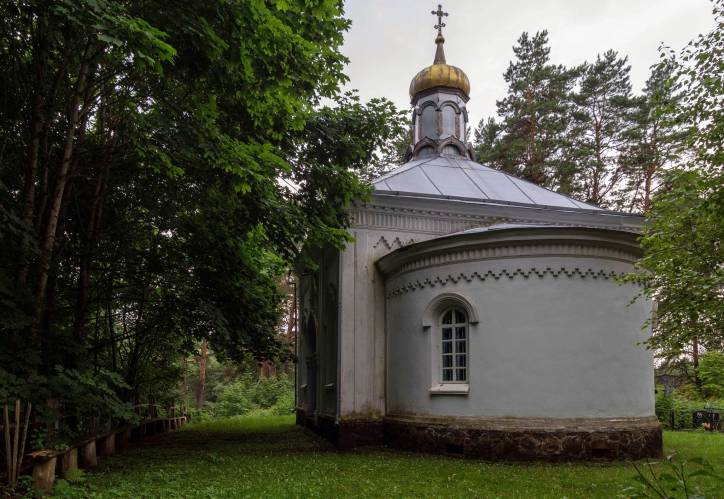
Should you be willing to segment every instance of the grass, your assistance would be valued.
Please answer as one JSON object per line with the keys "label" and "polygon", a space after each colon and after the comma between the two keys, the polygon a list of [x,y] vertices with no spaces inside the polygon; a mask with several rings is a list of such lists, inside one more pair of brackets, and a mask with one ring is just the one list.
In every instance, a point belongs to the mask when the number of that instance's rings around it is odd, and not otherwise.
{"label": "grass", "polygon": [[[164,498],[279,497],[393,497],[609,498],[618,496],[636,474],[630,463],[598,464],[495,463],[379,450],[340,454],[324,441],[294,425],[293,416],[257,418],[230,418],[188,425],[181,431],[150,438],[124,453],[103,460],[101,465],[73,484],[63,483],[59,495],[67,497],[160,497]],[[724,474],[724,435],[687,432],[665,432],[666,453],[675,451],[681,460],[700,456],[706,458],[720,474]],[[724,497],[717,483],[706,477],[698,477],[695,482],[707,497]]]}

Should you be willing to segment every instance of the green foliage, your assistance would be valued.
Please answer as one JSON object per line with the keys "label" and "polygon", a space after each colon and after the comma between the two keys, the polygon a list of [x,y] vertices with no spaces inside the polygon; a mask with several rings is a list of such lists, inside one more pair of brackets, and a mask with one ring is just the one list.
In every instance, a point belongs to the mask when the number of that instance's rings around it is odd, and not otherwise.
{"label": "green foliage", "polygon": [[311,245],[339,246],[348,240],[346,207],[369,190],[359,177],[389,152],[388,142],[402,131],[393,105],[380,99],[364,104],[352,95],[339,95],[346,58],[339,52],[348,23],[341,2],[331,0],[246,2],[64,0],[56,2],[11,0],[4,3],[0,34],[0,248],[0,399],[30,399],[46,419],[62,414],[72,433],[87,431],[93,418],[107,422],[128,419],[128,406],[141,402],[170,403],[176,398],[186,356],[206,337],[220,357],[242,363],[246,358],[277,359],[289,355],[275,334],[282,300],[279,281],[301,257],[301,248]]}
{"label": "green foliage", "polygon": [[0,483],[0,497],[7,498],[15,498],[17,497],[38,499],[45,496],[35,487],[35,482],[31,475],[19,475],[17,482],[13,485],[11,485]]}
{"label": "green foliage", "polygon": [[572,94],[573,108],[572,114],[573,122],[568,135],[572,142],[571,147],[567,154],[574,165],[574,190],[579,190],[584,200],[595,205],[608,206],[607,200],[617,196],[621,184],[623,167],[621,160],[628,145],[633,125],[633,114],[635,103],[631,95],[630,70],[627,57],[619,57],[617,52],[610,50],[602,55],[598,55],[594,63],[586,63],[579,69],[580,75],[578,89]]}
{"label": "green foliage", "polygon": [[724,238],[724,225],[720,223],[724,215],[724,175],[712,176],[701,170],[677,169],[665,173],[663,187],[655,198],[641,242],[645,254],[639,265],[647,272],[631,277],[645,284],[645,294],[658,303],[655,318],[652,322],[654,333],[649,345],[673,357],[677,356],[695,340],[705,347],[718,348],[724,339],[721,335],[724,325],[724,303],[720,292],[724,284],[724,248],[720,243]]}
{"label": "green foliage", "polygon": [[211,407],[210,412],[216,417],[229,417],[250,414],[258,416],[265,415],[282,415],[292,413],[294,401],[293,379],[284,374],[268,377],[261,377],[255,380],[248,373],[236,380],[218,388],[217,400]]}
{"label": "green foliage", "polygon": [[670,80],[674,65],[669,57],[653,68],[642,94],[635,97],[632,93],[627,57],[610,50],[596,56],[595,61],[570,68],[551,63],[547,31],[531,36],[524,32],[513,49],[515,56],[504,76],[508,89],[506,97],[498,102],[498,118],[483,118],[475,131],[474,146],[476,160],[542,185],[597,205],[623,211],[648,211],[654,193],[660,184],[662,172],[681,157],[683,144],[682,124],[672,121],[673,110],[681,101],[681,89],[675,87]]}
{"label": "green foliage", "polygon": [[476,132],[476,156],[479,161],[487,162],[500,169],[540,185],[555,187],[561,183],[560,177],[564,172],[559,160],[566,141],[565,134],[570,113],[568,97],[576,73],[561,66],[551,64],[547,30],[531,36],[524,32],[513,49],[516,59],[510,63],[504,77],[509,88],[506,97],[497,102],[499,121],[481,122]]}
{"label": "green foliage", "polygon": [[53,495],[57,497],[77,497],[77,487],[82,486],[86,481],[86,475],[84,471],[76,468],[67,471],[63,479],[56,480],[53,491]]}
{"label": "green foliage", "polygon": [[693,458],[687,461],[678,462],[673,455],[668,455],[665,460],[666,468],[657,471],[653,464],[648,462],[640,466],[634,463],[633,465],[638,475],[633,479],[638,482],[638,486],[629,486],[623,491],[626,496],[636,499],[645,498],[651,498],[672,499],[676,498],[691,499],[704,497],[701,486],[697,482],[699,477],[705,477],[720,481],[724,481],[715,471],[715,469],[709,462],[702,458]]}
{"label": "green foliage", "polygon": [[724,399],[704,399],[697,396],[698,391],[694,388],[689,389],[685,386],[667,392],[662,386],[658,386],[655,401],[655,409],[656,415],[663,427],[676,430],[689,429],[701,429],[694,426],[693,419],[693,415],[694,411],[710,408],[724,409]]}
{"label": "green foliage", "polygon": [[658,304],[653,321],[653,336],[648,344],[665,357],[674,359],[693,352],[700,345],[709,350],[721,350],[724,346],[724,301],[721,296],[724,285],[724,225],[724,110],[721,105],[724,88],[724,52],[721,41],[724,36],[724,0],[713,0],[716,28],[689,43],[680,53],[662,52],[663,64],[673,65],[673,90],[681,95],[681,99],[663,109],[682,130],[688,153],[677,167],[666,172],[650,211],[641,244],[646,253],[640,263],[643,273],[630,277],[644,284],[644,293]]}
{"label": "green foliage", "polygon": [[698,371],[699,376],[702,382],[702,388],[707,396],[724,399],[724,352],[711,350],[705,353],[701,360]]}

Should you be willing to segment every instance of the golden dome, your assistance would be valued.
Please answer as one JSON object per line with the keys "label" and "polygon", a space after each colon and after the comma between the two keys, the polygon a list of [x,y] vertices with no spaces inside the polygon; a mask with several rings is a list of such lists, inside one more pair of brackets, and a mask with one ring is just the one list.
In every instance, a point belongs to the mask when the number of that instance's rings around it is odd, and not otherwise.
{"label": "golden dome", "polygon": [[470,89],[470,85],[468,77],[460,68],[446,64],[433,64],[419,72],[411,81],[409,92],[411,98],[418,93],[431,88],[440,86],[458,89],[468,96]]}
{"label": "golden dome", "polygon": [[417,73],[411,82],[409,90],[411,99],[417,94],[425,90],[436,87],[444,87],[458,89],[467,97],[470,91],[470,85],[469,80],[465,72],[456,66],[447,65],[443,49],[444,39],[439,33],[436,39],[437,48],[434,63]]}

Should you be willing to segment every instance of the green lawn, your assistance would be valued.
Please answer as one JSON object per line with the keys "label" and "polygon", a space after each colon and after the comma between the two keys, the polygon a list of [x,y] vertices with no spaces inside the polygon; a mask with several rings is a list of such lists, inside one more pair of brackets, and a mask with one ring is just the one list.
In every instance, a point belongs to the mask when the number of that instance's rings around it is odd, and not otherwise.
{"label": "green lawn", "polygon": [[[87,473],[82,481],[73,485],[61,484],[61,496],[90,497],[197,497],[201,498],[230,497],[510,497],[572,498],[616,497],[635,474],[630,463],[604,464],[519,464],[497,463],[433,456],[424,456],[381,450],[339,454],[324,441],[297,427],[291,417],[235,418],[188,425],[181,431],[150,438],[126,452],[104,460],[99,467]],[[711,462],[720,474],[724,474],[724,435],[718,434],[666,432],[665,437],[666,453],[676,451],[680,460],[703,456]],[[724,497],[719,485],[709,479],[699,479],[693,483],[699,484],[707,497]]]}

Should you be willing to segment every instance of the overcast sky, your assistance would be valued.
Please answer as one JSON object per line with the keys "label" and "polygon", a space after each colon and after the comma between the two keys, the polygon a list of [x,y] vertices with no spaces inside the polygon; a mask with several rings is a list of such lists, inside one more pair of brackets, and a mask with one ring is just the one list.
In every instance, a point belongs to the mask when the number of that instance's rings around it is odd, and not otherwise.
{"label": "overcast sky", "polygon": [[[711,30],[714,25],[710,2],[706,0],[443,0],[443,10],[449,12],[444,31],[447,62],[464,70],[471,81],[471,99],[468,105],[471,126],[476,126],[481,117],[493,115],[496,110],[495,101],[505,96],[506,86],[502,75],[513,56],[512,47],[523,31],[548,30],[552,62],[571,66],[590,60],[610,48],[628,56],[634,91],[639,92],[649,75],[649,67],[658,60],[658,47],[662,43],[678,49],[698,34]],[[411,79],[419,70],[431,64],[433,59],[436,17],[431,14],[439,2],[423,0],[346,0],[346,12],[353,25],[347,34],[343,52],[350,60],[347,73],[351,80],[348,87],[358,89],[362,98],[386,97],[402,109],[409,109],[408,85]]]}

